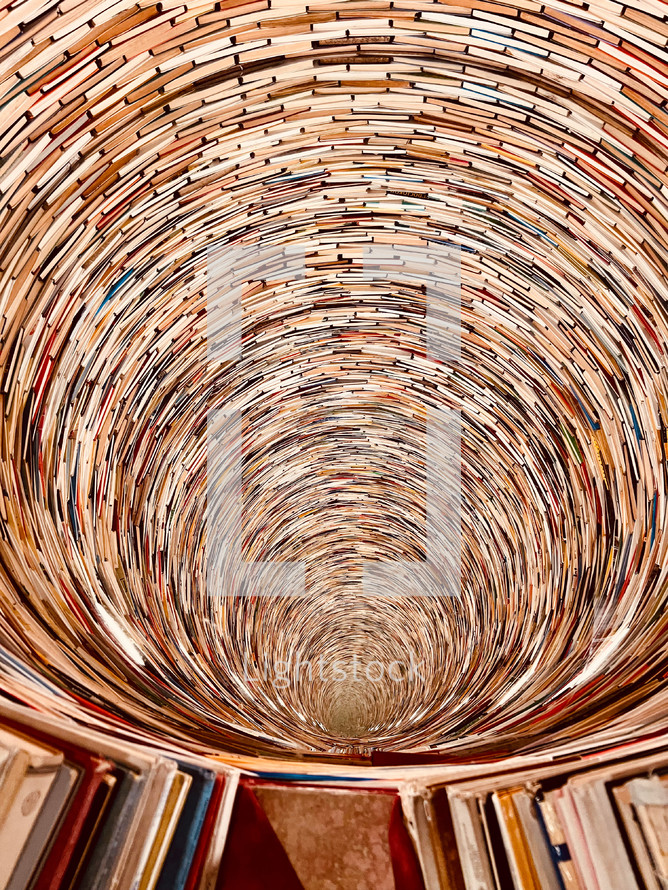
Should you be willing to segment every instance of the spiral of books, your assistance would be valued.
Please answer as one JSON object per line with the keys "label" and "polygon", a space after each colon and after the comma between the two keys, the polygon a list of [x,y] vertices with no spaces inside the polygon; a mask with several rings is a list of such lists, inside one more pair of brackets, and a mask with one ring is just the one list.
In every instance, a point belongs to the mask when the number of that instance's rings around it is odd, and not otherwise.
{"label": "spiral of books", "polygon": [[668,24],[665,3],[412,2],[213,2],[138,4],[69,0],[41,3],[6,4],[1,19],[0,289],[2,386],[0,586],[3,692],[41,709],[211,750],[286,757],[377,752],[486,753],[533,750],[617,725],[631,736],[661,723],[665,652],[668,225]]}

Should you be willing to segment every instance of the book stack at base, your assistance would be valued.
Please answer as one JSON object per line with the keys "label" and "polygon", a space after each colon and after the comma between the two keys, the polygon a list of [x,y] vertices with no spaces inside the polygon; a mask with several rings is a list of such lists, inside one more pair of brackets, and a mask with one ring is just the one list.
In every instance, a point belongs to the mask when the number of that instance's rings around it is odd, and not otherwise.
{"label": "book stack at base", "polygon": [[299,773],[289,762],[226,758],[213,750],[206,756],[173,746],[152,747],[145,741],[129,741],[0,699],[0,890],[645,890],[665,890],[668,886],[668,734],[578,754],[566,748],[486,762],[421,767],[414,763],[382,767],[303,763]]}
{"label": "book stack at base", "polygon": [[186,753],[170,756],[112,738],[2,702],[0,713],[0,890],[122,890],[195,890],[215,886],[237,783],[237,773],[217,762]]}
{"label": "book stack at base", "polygon": [[397,782],[393,776],[348,779],[334,774],[256,774],[224,764],[216,754],[206,757],[180,749],[164,750],[110,736],[0,698],[0,890],[306,890],[330,887],[334,890],[424,890],[418,858],[406,826]]}
{"label": "book stack at base", "polygon": [[436,775],[425,784],[414,784],[404,789],[404,805],[423,868],[427,890],[633,890],[664,890],[668,885],[668,740],[664,737],[645,745],[613,749],[602,755],[584,757],[564,763],[547,763],[528,769],[517,768],[465,780],[444,782]]}

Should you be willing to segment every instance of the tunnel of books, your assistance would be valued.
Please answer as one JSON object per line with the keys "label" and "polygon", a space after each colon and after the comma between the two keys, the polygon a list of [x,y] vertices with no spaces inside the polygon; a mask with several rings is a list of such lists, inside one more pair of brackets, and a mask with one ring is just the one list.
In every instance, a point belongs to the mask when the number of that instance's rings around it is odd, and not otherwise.
{"label": "tunnel of books", "polygon": [[[666,629],[668,472],[668,4],[660,0],[510,0],[314,0],[305,5],[291,0],[16,0],[0,10],[0,406],[0,724],[0,754],[12,746],[2,733],[22,732],[96,750],[112,760],[129,744],[163,764],[169,750],[208,768],[265,775],[300,770],[391,784],[421,768],[530,764],[622,745],[667,746]],[[458,884],[441,860],[432,884],[419,819],[401,794],[426,887],[668,887],[668,852],[606,878],[595,861],[578,885],[563,870],[530,884],[493,877]],[[29,886],[105,888],[204,888],[213,853],[194,849],[181,883],[160,873],[156,834],[107,884],[93,868]],[[216,417],[229,424],[219,452],[239,476],[239,505],[213,504],[212,429]],[[429,441],[455,449],[456,473],[430,465]],[[268,784],[234,807],[276,806]],[[430,541],[446,536],[454,559],[429,558]],[[166,796],[183,808],[190,777]],[[14,872],[0,868],[0,888],[21,886]],[[229,521],[234,538],[216,539],[212,528]],[[306,881],[304,887],[327,890],[344,884]],[[214,271],[235,268],[234,287]],[[211,307],[227,286],[223,316]],[[447,506],[432,510],[432,486]],[[279,575],[290,589],[268,590]]]}

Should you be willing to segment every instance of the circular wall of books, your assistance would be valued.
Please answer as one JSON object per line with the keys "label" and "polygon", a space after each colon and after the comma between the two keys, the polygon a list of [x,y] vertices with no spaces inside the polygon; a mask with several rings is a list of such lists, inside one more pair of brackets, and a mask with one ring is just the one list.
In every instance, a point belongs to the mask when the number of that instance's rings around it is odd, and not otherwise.
{"label": "circular wall of books", "polygon": [[511,750],[532,750],[614,726],[645,733],[661,720],[665,669],[667,363],[668,27],[665,3],[395,2],[120,3],[65,0],[57,4],[11,3],[1,12],[0,220],[1,389],[0,626],[5,692],[40,707],[210,749],[285,757],[414,753],[490,756]]}

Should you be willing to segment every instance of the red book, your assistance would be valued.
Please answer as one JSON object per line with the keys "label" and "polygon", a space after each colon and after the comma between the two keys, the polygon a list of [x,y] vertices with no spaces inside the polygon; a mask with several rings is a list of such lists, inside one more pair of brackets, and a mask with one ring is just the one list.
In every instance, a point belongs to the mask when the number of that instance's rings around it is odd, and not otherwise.
{"label": "red book", "polygon": [[[342,887],[367,886],[379,890],[415,890],[420,886],[408,883],[401,887],[396,884],[397,869],[402,868],[408,882],[413,875],[408,857],[413,847],[399,847],[402,837],[392,830],[392,814],[399,801],[393,789],[360,787],[356,784],[331,786],[320,783],[288,782],[252,778],[243,781],[246,788],[252,791],[298,878],[305,887],[326,887],[336,874],[336,883]],[[393,839],[396,850],[391,849]]]}
{"label": "red book", "polygon": [[253,791],[244,784],[240,784],[237,791],[228,835],[215,890],[300,890],[304,889],[283,847]]}
{"label": "red book", "polygon": [[395,886],[396,890],[425,890],[424,882],[421,869],[417,855],[404,821],[401,800],[396,796],[391,814],[388,832]]}

